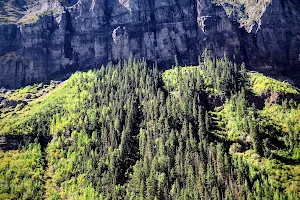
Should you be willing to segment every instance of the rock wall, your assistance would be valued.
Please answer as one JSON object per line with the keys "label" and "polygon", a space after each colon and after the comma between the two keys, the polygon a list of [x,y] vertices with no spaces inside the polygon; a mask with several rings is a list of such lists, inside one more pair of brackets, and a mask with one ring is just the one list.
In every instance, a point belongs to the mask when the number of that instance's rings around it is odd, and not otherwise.
{"label": "rock wall", "polygon": [[143,57],[150,61],[156,62],[163,67],[170,67],[176,54],[182,64],[195,64],[205,48],[212,50],[216,56],[222,56],[225,50],[230,57],[234,55],[237,60],[246,62],[249,67],[261,70],[270,70],[270,66],[287,74],[292,71],[299,71],[300,37],[300,6],[298,0],[275,0],[266,8],[261,20],[261,25],[249,33],[243,28],[239,28],[240,24],[226,13],[223,6],[217,6],[209,0],[69,0],[62,4],[55,0],[44,0],[40,3],[31,8],[27,15],[20,19],[18,24],[0,25],[0,86],[9,87],[19,87],[23,85],[46,80],[58,74],[93,68],[110,61],[116,61],[122,58],[128,58],[131,52],[137,58]]}
{"label": "rock wall", "polygon": [[[265,13],[261,19],[261,23],[257,30],[252,30],[251,34],[247,35],[246,45],[245,46],[249,60],[253,68],[258,68],[262,66],[270,66],[268,68],[280,70],[286,74],[299,72],[300,68],[300,1],[296,0],[274,0],[266,9]],[[258,63],[258,65],[254,64]]]}

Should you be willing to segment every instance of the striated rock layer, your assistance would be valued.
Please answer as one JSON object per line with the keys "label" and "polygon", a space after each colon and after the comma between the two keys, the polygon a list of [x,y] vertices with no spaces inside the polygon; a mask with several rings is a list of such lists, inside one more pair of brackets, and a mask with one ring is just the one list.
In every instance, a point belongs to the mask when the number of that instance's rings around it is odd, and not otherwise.
{"label": "striated rock layer", "polygon": [[0,25],[0,87],[18,87],[35,82],[39,82],[50,79],[56,75],[81,70],[90,69],[110,61],[116,61],[122,58],[128,58],[131,52],[137,58],[143,57],[164,67],[169,67],[174,60],[175,54],[181,64],[195,64],[205,48],[209,49],[217,56],[222,56],[224,51],[230,56],[247,63],[249,68],[268,72],[279,71],[290,77],[300,71],[300,4],[298,0],[274,0],[269,4],[259,7],[254,3],[251,7],[246,9],[248,13],[257,12],[260,19],[256,19],[246,28],[227,10],[231,8],[231,3],[217,4],[209,0],[70,0],[66,1],[52,0],[42,0],[27,8],[27,12],[15,23]]}

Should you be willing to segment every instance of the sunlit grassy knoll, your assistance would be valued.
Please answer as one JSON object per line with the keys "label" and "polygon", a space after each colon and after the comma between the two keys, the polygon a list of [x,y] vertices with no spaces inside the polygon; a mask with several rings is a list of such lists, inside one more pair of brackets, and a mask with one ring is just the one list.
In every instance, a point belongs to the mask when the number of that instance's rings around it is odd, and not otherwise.
{"label": "sunlit grassy knoll", "polygon": [[260,73],[256,72],[250,72],[249,74],[248,72],[249,78],[249,80],[252,87],[253,93],[259,96],[265,93],[272,92],[287,94],[291,94],[300,95],[299,90],[288,83],[286,82],[282,82],[266,76]]}

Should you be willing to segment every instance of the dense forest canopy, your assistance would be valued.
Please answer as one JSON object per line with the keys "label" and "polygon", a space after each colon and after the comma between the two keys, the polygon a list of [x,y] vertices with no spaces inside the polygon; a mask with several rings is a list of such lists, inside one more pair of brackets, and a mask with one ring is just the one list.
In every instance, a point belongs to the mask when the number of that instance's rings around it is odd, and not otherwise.
{"label": "dense forest canopy", "polygon": [[[300,195],[300,148],[299,143],[300,117],[299,90],[287,83],[283,83],[255,72],[247,72],[244,65],[239,65],[229,60],[225,54],[223,59],[211,59],[207,52],[204,60],[199,62],[199,66],[181,67],[177,65],[172,69],[163,72],[154,67],[148,66],[144,60],[138,61],[131,58],[116,65],[109,64],[98,69],[87,72],[77,72],[55,89],[25,105],[5,108],[1,109],[0,135],[27,135],[31,137],[17,150],[0,152],[0,199],[229,199],[286,199],[297,200]],[[18,90],[4,97],[16,99],[29,94],[38,94],[40,86],[37,85]]]}

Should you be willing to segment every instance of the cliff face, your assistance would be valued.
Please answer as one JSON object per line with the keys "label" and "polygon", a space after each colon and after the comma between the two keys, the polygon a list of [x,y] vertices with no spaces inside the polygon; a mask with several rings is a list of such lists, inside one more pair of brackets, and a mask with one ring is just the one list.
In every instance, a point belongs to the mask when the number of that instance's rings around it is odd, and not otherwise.
{"label": "cliff face", "polygon": [[[252,30],[251,34],[247,36],[247,45],[245,45],[248,57],[251,62],[253,67],[259,68],[261,66],[271,66],[275,69],[279,69],[287,74],[299,72],[300,66],[300,1],[294,0],[282,1],[276,0],[271,3],[266,9],[265,13],[262,17],[257,31]],[[255,66],[256,60],[260,60],[259,65]]]}
{"label": "cliff face", "polygon": [[143,57],[150,61],[156,61],[162,66],[170,66],[176,54],[182,64],[195,64],[205,48],[212,50],[218,56],[223,55],[224,51],[230,56],[235,55],[236,59],[246,62],[250,67],[262,70],[269,66],[287,73],[292,70],[299,70],[300,38],[300,6],[297,0],[275,0],[261,8],[252,7],[260,14],[259,20],[254,20],[248,29],[242,26],[241,22],[230,13],[231,4],[218,4],[209,0],[78,0],[70,0],[62,4],[57,0],[43,0],[29,8],[26,14],[19,19],[18,23],[0,25],[0,86],[11,87],[19,87],[25,84],[46,80],[59,73],[92,68],[112,60],[116,61],[122,58],[128,58],[131,52],[136,58]]}

